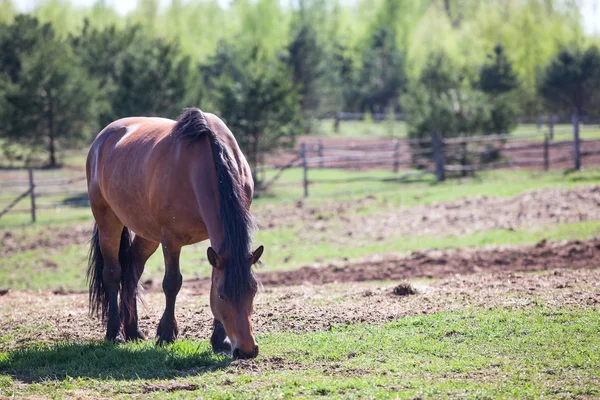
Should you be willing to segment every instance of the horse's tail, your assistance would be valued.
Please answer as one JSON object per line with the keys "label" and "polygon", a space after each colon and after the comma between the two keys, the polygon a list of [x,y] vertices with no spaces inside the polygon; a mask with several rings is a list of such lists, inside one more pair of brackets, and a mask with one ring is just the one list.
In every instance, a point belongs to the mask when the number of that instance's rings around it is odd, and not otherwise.
{"label": "horse's tail", "polygon": [[[91,315],[99,316],[106,322],[108,307],[108,298],[105,288],[103,279],[104,261],[100,248],[98,227],[95,223],[91,240],[88,261],[87,277],[89,286],[89,311]],[[132,261],[131,252],[131,236],[128,228],[124,227],[121,234],[119,253],[119,262],[122,270],[121,279],[121,307],[127,308],[131,317],[137,293],[137,271]]]}
{"label": "horse's tail", "polygon": [[105,291],[103,280],[104,260],[100,248],[98,227],[96,223],[94,223],[93,232],[90,242],[90,249],[88,259],[87,277],[89,288],[89,311],[90,315],[101,316],[102,320],[105,321],[108,307],[108,297]]}

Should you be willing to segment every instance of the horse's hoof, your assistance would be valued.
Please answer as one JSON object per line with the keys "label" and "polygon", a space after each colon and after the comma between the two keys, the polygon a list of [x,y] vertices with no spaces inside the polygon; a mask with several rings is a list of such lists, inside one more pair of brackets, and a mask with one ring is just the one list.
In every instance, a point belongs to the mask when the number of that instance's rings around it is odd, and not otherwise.
{"label": "horse's hoof", "polygon": [[106,335],[105,340],[108,342],[119,344],[125,343],[125,339],[122,334],[123,333],[119,333],[115,335],[113,334],[109,335],[109,334]]}
{"label": "horse's hoof", "polygon": [[170,344],[174,342],[176,338],[171,336],[172,337],[161,337],[157,338],[157,345],[162,347],[163,346]]}
{"label": "horse's hoof", "polygon": [[214,329],[210,339],[210,341],[214,353],[230,353],[232,349],[231,348],[231,344],[229,339],[227,336],[222,323],[215,319],[214,324]]}
{"label": "horse's hoof", "polygon": [[157,344],[160,346],[167,344],[173,343],[177,339],[178,335],[178,328],[176,320],[166,322],[162,318],[157,329]]}
{"label": "horse's hoof", "polygon": [[131,332],[126,332],[126,341],[145,341],[147,338],[145,334],[143,333],[138,329]]}
{"label": "horse's hoof", "polygon": [[213,341],[211,341],[212,348],[214,353],[216,354],[223,353],[227,353],[227,354],[231,353],[231,345],[228,337],[225,340],[219,343],[217,343]]}

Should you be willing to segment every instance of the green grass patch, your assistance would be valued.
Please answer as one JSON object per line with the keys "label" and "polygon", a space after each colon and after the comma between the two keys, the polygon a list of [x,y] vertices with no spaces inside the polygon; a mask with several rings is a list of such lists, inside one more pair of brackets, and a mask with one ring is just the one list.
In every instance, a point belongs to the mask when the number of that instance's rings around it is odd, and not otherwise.
{"label": "green grass patch", "polygon": [[[473,178],[453,179],[437,184],[433,175],[427,175],[414,179],[409,178],[405,181],[380,181],[384,179],[395,179],[407,171],[396,173],[382,170],[360,171],[330,170],[310,169],[308,175],[309,183],[309,197],[305,200],[308,205],[320,203],[327,200],[338,201],[346,201],[369,195],[375,196],[383,202],[407,206],[454,200],[461,198],[477,196],[512,196],[529,190],[553,187],[569,188],[578,185],[600,183],[600,168],[590,168],[578,172],[566,173],[562,171],[551,171],[547,172],[523,170],[505,170],[482,172]],[[280,179],[266,196],[255,200],[252,207],[258,207],[262,204],[269,203],[287,202],[303,198],[302,169],[292,169],[283,173]],[[367,180],[351,182],[350,179],[367,179]],[[269,171],[267,179],[276,172]]]}
{"label": "green grass patch", "polygon": [[0,390],[7,395],[51,395],[55,397],[68,397],[74,394],[131,396],[136,395],[179,398],[198,397],[222,398],[339,397],[350,398],[381,397],[385,398],[446,397],[477,398],[502,397],[594,397],[600,395],[600,339],[598,310],[573,308],[555,309],[542,306],[524,310],[475,310],[410,317],[379,325],[334,326],[330,331],[302,334],[287,333],[259,335],[257,339],[261,346],[261,356],[249,367],[237,363],[229,364],[228,358],[211,354],[207,342],[181,341],[164,348],[155,347],[151,342],[121,345],[64,342],[47,345],[31,344],[20,350],[0,353]]}
{"label": "green grass patch", "polygon": [[[403,121],[389,121],[391,120],[379,121],[368,120],[360,121],[340,121],[337,133],[334,127],[334,119],[323,119],[315,121],[312,128],[312,134],[316,136],[335,137],[360,138],[395,137],[408,137],[408,125]],[[519,124],[511,134],[514,137],[539,133],[539,137],[528,138],[525,140],[543,141],[543,133],[550,130],[546,122],[540,130],[536,124]],[[596,139],[600,139],[600,126],[597,124],[588,125],[582,124],[580,127],[581,138],[591,140]],[[571,124],[556,124],[554,128],[555,132],[555,140],[568,140],[572,138],[573,128]]]}
{"label": "green grass patch", "polygon": [[[582,240],[600,235],[600,221],[588,221],[579,223],[553,225],[548,227],[540,227],[535,230],[488,230],[464,236],[437,236],[429,235],[388,237],[381,241],[335,243],[324,240],[314,243],[307,243],[300,239],[295,229],[272,229],[257,232],[255,243],[264,245],[266,250],[262,259],[265,264],[264,270],[270,271],[292,269],[311,263],[320,263],[346,259],[357,260],[375,254],[406,253],[419,250],[437,248],[439,249],[477,247],[489,245],[525,245],[534,244],[543,239],[550,240]],[[86,290],[85,273],[87,262],[87,247],[83,245],[71,245],[55,249],[38,249],[17,254],[3,259],[0,265],[0,288],[25,289]],[[206,249],[210,243],[205,242],[183,248],[181,256],[182,273],[185,279],[206,277],[210,276],[211,268],[206,258]],[[164,266],[161,248],[149,259],[142,277],[143,281],[150,279],[160,283],[164,274]]]}

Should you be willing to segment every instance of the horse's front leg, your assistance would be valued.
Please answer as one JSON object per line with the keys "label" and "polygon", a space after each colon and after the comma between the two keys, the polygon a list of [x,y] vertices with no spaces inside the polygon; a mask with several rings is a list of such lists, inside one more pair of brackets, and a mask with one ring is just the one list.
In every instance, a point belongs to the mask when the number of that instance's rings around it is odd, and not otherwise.
{"label": "horse's front leg", "polygon": [[231,344],[227,336],[224,328],[221,322],[214,318],[213,332],[210,341],[214,352],[217,353],[224,352],[228,353],[231,352]]}
{"label": "horse's front leg", "polygon": [[172,343],[178,337],[178,331],[177,322],[175,316],[175,306],[176,298],[182,284],[182,276],[180,272],[179,259],[180,255],[181,245],[169,243],[167,240],[163,240],[162,245],[165,263],[165,274],[162,285],[166,300],[166,305],[165,310],[157,329],[157,336],[158,344]]}

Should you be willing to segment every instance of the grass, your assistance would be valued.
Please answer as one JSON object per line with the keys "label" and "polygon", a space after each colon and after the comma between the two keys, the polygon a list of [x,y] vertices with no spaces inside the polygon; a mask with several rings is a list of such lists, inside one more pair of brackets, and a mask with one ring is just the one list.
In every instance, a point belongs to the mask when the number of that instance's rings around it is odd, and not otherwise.
{"label": "grass", "polygon": [[[408,133],[408,125],[403,121],[340,121],[338,133],[334,129],[334,119],[324,119],[315,121],[312,130],[313,135],[329,137],[367,138],[386,137],[407,137]],[[519,124],[513,132],[510,133],[514,136],[525,135],[539,132],[541,136],[527,140],[543,140],[541,133],[549,129],[546,123],[542,129],[538,129],[537,124]],[[581,125],[580,130],[581,138],[590,140],[595,139],[600,139],[600,126],[592,124],[593,125]],[[555,124],[556,140],[568,140],[570,135],[572,138],[572,125],[568,124]]]}
{"label": "grass", "polygon": [[[452,180],[437,184],[431,175],[404,181],[381,181],[381,179],[391,179],[400,177],[405,171],[397,173],[382,170],[358,171],[315,169],[309,171],[309,198],[303,199],[302,174],[301,169],[292,169],[285,172],[271,190],[253,202],[253,210],[266,206],[290,203],[301,199],[308,206],[318,205],[326,201],[346,201],[372,195],[377,197],[380,202],[407,207],[439,201],[449,201],[471,196],[512,196],[527,190],[549,187],[571,187],[576,185],[600,183],[600,168],[587,168],[581,171],[569,173],[558,171],[543,172],[524,170],[507,170],[483,172],[472,178]],[[91,221],[91,213],[88,207],[58,207],[50,210],[38,210],[36,225],[65,225]],[[17,229],[26,231],[32,226],[30,213],[9,213],[0,218],[0,229]],[[17,207],[26,208],[29,204],[28,198],[21,201]],[[52,198],[53,203],[61,201],[69,196],[57,196]],[[267,171],[266,180],[271,177],[276,171]],[[347,182],[358,178],[367,180]],[[0,200],[0,208],[5,203]]]}
{"label": "grass", "polygon": [[[503,170],[478,173],[475,178],[467,178],[436,183],[433,176],[427,175],[417,180],[395,181],[380,181],[401,176],[405,171],[395,174],[390,171],[375,170],[367,171],[325,170],[314,169],[308,171],[309,187],[309,195],[306,205],[317,204],[325,200],[346,201],[370,195],[375,196],[381,201],[396,205],[410,206],[455,200],[461,198],[477,196],[512,196],[528,190],[551,187],[571,187],[576,185],[600,183],[600,168],[588,168],[578,172],[551,171],[547,172],[523,170]],[[255,201],[252,207],[259,207],[263,204],[280,203],[301,199],[303,195],[302,180],[303,171],[299,169],[285,171],[278,183],[268,195]],[[366,178],[371,180],[352,182],[348,179]]]}
{"label": "grass", "polygon": [[[310,244],[299,239],[295,230],[285,229],[272,229],[258,232],[255,242],[264,245],[267,250],[262,259],[266,266],[262,269],[270,271],[292,269],[311,263],[322,263],[345,259],[357,260],[375,254],[395,254],[433,248],[439,249],[477,247],[491,245],[523,245],[534,244],[543,239],[551,241],[562,240],[582,240],[600,235],[600,221],[589,221],[580,223],[562,224],[530,230],[526,228],[519,230],[488,230],[465,236],[438,236],[430,235],[389,237],[383,240],[362,243],[359,239],[342,243],[336,243],[325,240]],[[70,245],[55,249],[40,249],[23,252],[5,258],[0,269],[0,289],[5,287],[15,289],[86,290],[85,277],[87,245]],[[210,276],[211,269],[206,258],[206,249],[209,243],[201,243],[184,248],[181,255],[182,273],[185,279],[206,277]],[[162,250],[160,248],[148,261],[142,280],[161,281],[164,273]]]}
{"label": "grass", "polygon": [[[586,239],[600,234],[600,222],[596,221],[514,230],[491,230],[464,236],[389,236],[380,241],[366,241],[357,234],[352,239],[337,243],[325,235],[343,235],[343,227],[325,233],[315,232],[315,242],[309,243],[297,234],[305,225],[300,219],[291,227],[266,228],[257,232],[255,243],[265,245],[267,250],[263,258],[269,270],[291,269],[305,264],[327,262],[343,259],[360,259],[374,254],[403,253],[428,248],[475,247],[494,244],[505,245],[533,244],[541,240]],[[526,171],[493,171],[473,178],[436,184],[429,182],[404,183],[371,181],[345,184],[317,183],[311,187],[311,197],[303,201],[306,207],[317,206],[321,203],[347,201],[375,194],[375,200],[367,205],[351,206],[351,211],[365,215],[393,206],[407,207],[404,212],[410,212],[409,207],[482,195],[511,196],[527,190],[548,187],[566,187],[600,182],[600,169],[591,169],[568,174],[556,171],[546,173]],[[15,289],[85,290],[87,244],[30,250],[4,257],[0,263],[0,288],[9,287]],[[18,214],[0,219],[0,228],[17,230],[29,240],[52,235],[57,227],[67,228],[74,224],[91,224],[91,214],[88,208],[64,208],[58,211],[41,213],[38,224],[19,226]],[[208,242],[185,247],[181,255],[182,273],[186,279],[208,276],[210,269],[205,256]],[[297,200],[301,193],[286,184],[295,182],[300,176],[300,171],[290,171],[282,176],[282,186],[275,188],[275,198],[258,198],[252,207],[259,212],[263,206],[269,212],[276,212],[278,205]],[[160,248],[148,262],[143,278],[160,281],[164,273],[162,252]],[[359,173],[348,171],[316,170],[310,174],[311,179],[345,179],[355,177]],[[389,177],[393,173],[384,171],[370,171],[364,174],[373,177]]]}
{"label": "grass", "polygon": [[199,397],[222,398],[291,398],[295,397],[376,398],[454,397],[469,398],[512,397],[594,397],[600,395],[600,339],[598,310],[573,308],[554,309],[540,304],[528,309],[482,310],[478,309],[405,318],[380,325],[333,326],[330,331],[303,334],[285,333],[260,335],[261,355],[254,363],[231,363],[227,357],[212,355],[207,342],[181,341],[164,348],[155,347],[152,342],[121,345],[64,342],[49,344],[30,344],[20,350],[0,352],[0,396],[49,396],[56,398],[79,396],[132,396],[180,398]]}

